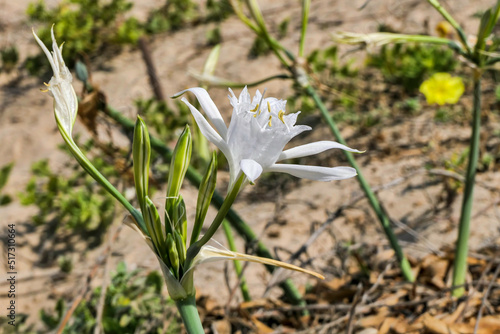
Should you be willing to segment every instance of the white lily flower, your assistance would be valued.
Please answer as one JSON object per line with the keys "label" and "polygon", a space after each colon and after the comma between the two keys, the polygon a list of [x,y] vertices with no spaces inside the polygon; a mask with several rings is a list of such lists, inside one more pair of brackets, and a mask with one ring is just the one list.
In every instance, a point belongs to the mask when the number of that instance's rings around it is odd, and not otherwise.
{"label": "white lily flower", "polygon": [[322,181],[340,180],[350,178],[356,175],[356,170],[350,167],[326,167],[285,164],[276,164],[282,160],[302,157],[320,153],[329,149],[338,148],[354,152],[361,152],[338,143],[331,141],[318,141],[283,151],[286,144],[294,137],[306,130],[311,130],[310,126],[300,125],[295,125],[299,112],[285,115],[286,100],[280,100],[271,97],[266,98],[257,90],[256,94],[252,100],[246,86],[242,91],[238,99],[230,88],[229,100],[233,108],[231,121],[228,129],[216,106],[205,89],[197,87],[178,92],[174,97],[178,97],[187,91],[194,93],[214,128],[199,111],[184,98],[182,100],[190,109],[203,135],[223,152],[227,159],[230,167],[230,189],[242,171],[249,181],[253,182],[264,172],[284,172],[297,177]]}
{"label": "white lily flower", "polygon": [[47,57],[53,70],[53,76],[47,85],[46,83],[48,93],[54,98],[54,110],[57,122],[60,128],[71,138],[73,126],[75,122],[78,108],[78,102],[76,94],[72,85],[72,76],[68,68],[65,64],[62,55],[63,44],[59,48],[54,35],[53,27],[51,30],[53,52],[50,52],[32,29],[33,35]]}

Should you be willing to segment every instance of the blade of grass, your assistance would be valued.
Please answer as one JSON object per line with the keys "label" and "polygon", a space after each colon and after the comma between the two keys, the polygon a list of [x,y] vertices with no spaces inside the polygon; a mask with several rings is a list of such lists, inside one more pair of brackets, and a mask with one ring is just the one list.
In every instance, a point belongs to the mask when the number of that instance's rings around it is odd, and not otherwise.
{"label": "blade of grass", "polygon": [[309,12],[310,8],[311,0],[303,0],[302,3],[302,15],[301,32],[299,44],[299,50],[298,55],[299,57],[303,57],[304,53],[304,49],[306,33],[308,24]]}

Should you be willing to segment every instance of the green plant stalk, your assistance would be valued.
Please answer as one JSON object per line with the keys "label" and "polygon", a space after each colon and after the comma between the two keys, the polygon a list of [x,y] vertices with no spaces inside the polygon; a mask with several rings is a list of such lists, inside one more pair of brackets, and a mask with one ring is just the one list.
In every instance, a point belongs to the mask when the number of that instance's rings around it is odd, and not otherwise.
{"label": "green plant stalk", "polygon": [[291,75],[285,74],[280,74],[271,76],[257,81],[244,83],[226,80],[226,79],[211,75],[202,74],[198,74],[191,71],[190,75],[194,78],[201,82],[209,84],[211,87],[215,86],[228,88],[227,87],[237,88],[253,87],[272,80],[279,79],[292,79]]}
{"label": "green plant stalk", "polygon": [[240,176],[236,182],[230,190],[228,194],[224,200],[217,214],[212,223],[201,239],[198,242],[202,245],[206,244],[212,237],[218,229],[231,207],[246,179],[245,175],[242,172]]}
{"label": "green plant stalk", "polygon": [[256,31],[257,34],[264,38],[276,56],[285,67],[290,68],[289,64],[280,52],[283,49],[281,44],[274,39],[269,33],[266,26],[265,21],[263,17],[259,6],[256,0],[246,0],[247,4],[252,16],[256,22],[258,27],[260,28],[260,32]]}
{"label": "green plant stalk", "polygon": [[[236,211],[229,209],[226,218],[239,235],[245,240],[246,245],[255,249],[255,253],[259,256],[273,259],[272,254],[263,243],[259,241],[258,237],[248,224],[242,219]],[[288,279],[280,283],[280,286],[291,303],[295,305],[305,305],[305,302],[302,298],[301,294],[291,280]],[[105,110],[106,114],[122,126],[125,131],[132,132],[134,128],[134,122],[124,116],[118,111],[108,106]],[[158,153],[162,155],[169,162],[172,157],[172,151],[161,141],[150,134],[150,140],[152,148]],[[202,175],[197,172],[194,168],[188,166],[186,177],[194,186],[199,187],[202,181]],[[215,190],[212,199],[212,203],[219,209],[220,209],[225,199]],[[271,273],[276,269],[272,266],[265,266],[267,270]]]}
{"label": "green plant stalk", "polygon": [[103,187],[125,207],[129,212],[142,230],[148,235],[146,227],[141,213],[131,205],[119,191],[100,173],[88,159],[85,155],[79,148],[71,137],[62,129],[58,123],[59,130],[64,140],[68,146],[72,154],[84,170],[95,180]]}
{"label": "green plant stalk", "polygon": [[474,90],[473,115],[472,132],[469,151],[469,160],[466,175],[464,193],[459,226],[455,255],[453,277],[453,286],[458,287],[451,293],[456,297],[460,297],[464,294],[465,290],[464,286],[467,269],[468,243],[469,239],[471,214],[473,203],[473,194],[477,165],[479,154],[480,132],[481,110],[481,80],[477,76],[474,81]]}
{"label": "green plant stalk", "polygon": [[303,0],[302,3],[302,19],[301,32],[299,44],[299,50],[298,55],[299,57],[303,57],[304,53],[305,39],[307,30],[309,13],[310,9],[311,0]]}
{"label": "green plant stalk", "polygon": [[[382,227],[399,262],[400,268],[406,280],[410,282],[414,282],[414,277],[409,262],[404,254],[402,249],[392,228],[388,217],[361,171],[352,153],[348,151],[343,151],[352,167],[356,169],[358,182],[365,193],[382,226]],[[346,145],[346,143],[341,134],[338,128],[321,99],[313,87],[308,83],[304,88],[307,93],[314,101],[316,105],[320,110],[322,115],[339,143]]]}
{"label": "green plant stalk", "polygon": [[467,38],[462,28],[458,23],[442,6],[439,2],[438,0],[427,0],[443,17],[444,19],[450,23],[457,32],[462,43],[464,47],[470,55],[471,51],[471,50],[467,42]]}
{"label": "green plant stalk", "polygon": [[196,306],[196,300],[194,295],[191,296],[189,296],[185,299],[176,300],[175,303],[180,314],[185,327],[188,334],[205,334]]}
{"label": "green plant stalk", "polygon": [[[233,260],[235,271],[237,275],[238,279],[240,279],[240,290],[242,294],[243,298],[245,302],[251,301],[251,298],[245,277],[243,276],[243,272],[241,262],[237,260]],[[226,238],[228,242],[229,249],[232,251],[237,252],[235,242],[232,233],[230,225],[227,220],[224,220],[222,225]]]}
{"label": "green plant stalk", "polygon": [[218,211],[216,216],[202,238],[197,241],[188,248],[186,258],[185,265],[188,269],[191,265],[192,261],[199,252],[203,246],[209,241],[216,232],[222,223],[227,214],[235,200],[241,188],[246,180],[246,176],[241,172],[240,175],[233,186],[232,186]]}

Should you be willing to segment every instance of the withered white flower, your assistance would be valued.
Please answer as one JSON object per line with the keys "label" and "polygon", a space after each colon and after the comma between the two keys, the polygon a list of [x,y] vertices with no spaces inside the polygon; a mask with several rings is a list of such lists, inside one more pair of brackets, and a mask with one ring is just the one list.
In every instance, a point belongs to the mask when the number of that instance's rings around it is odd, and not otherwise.
{"label": "withered white flower", "polygon": [[267,258],[254,256],[231,251],[226,249],[220,249],[213,246],[208,245],[204,245],[201,249],[197,256],[193,259],[193,267],[198,265],[202,263],[212,262],[222,260],[234,260],[251,262],[258,263],[266,265],[271,265],[281,267],[286,269],[309,274],[318,278],[324,279],[324,276],[313,271],[309,270],[287,263]]}
{"label": "withered white flower", "polygon": [[242,171],[250,182],[254,182],[263,172],[284,172],[297,177],[322,181],[340,180],[350,178],[356,175],[356,169],[349,167],[326,167],[275,163],[283,160],[308,156],[320,153],[329,149],[338,148],[354,152],[361,152],[338,143],[331,141],[318,141],[283,151],[286,144],[294,137],[306,130],[311,130],[310,126],[300,125],[295,125],[299,112],[285,115],[286,100],[280,100],[270,97],[266,98],[257,90],[256,94],[252,100],[246,86],[242,91],[238,99],[230,88],[229,100],[233,108],[231,121],[228,129],[215,104],[205,89],[196,87],[178,93],[173,97],[177,97],[188,91],[194,93],[214,128],[209,123],[197,109],[184,98],[182,100],[190,109],[203,135],[223,152],[227,159],[230,167],[230,188]]}
{"label": "withered white flower", "polygon": [[51,30],[52,42],[52,52],[50,52],[32,29],[33,35],[47,57],[53,70],[53,76],[47,85],[46,83],[48,93],[54,98],[54,110],[57,123],[61,130],[62,130],[71,138],[73,126],[75,122],[78,108],[78,102],[76,94],[72,85],[72,76],[69,70],[66,66],[62,56],[62,52],[63,44],[59,48],[54,35],[53,26]]}

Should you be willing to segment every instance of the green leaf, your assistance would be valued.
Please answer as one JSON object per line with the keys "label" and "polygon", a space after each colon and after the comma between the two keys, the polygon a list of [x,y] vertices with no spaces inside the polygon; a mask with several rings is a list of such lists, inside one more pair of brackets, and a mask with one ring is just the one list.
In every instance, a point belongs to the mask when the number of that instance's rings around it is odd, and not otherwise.
{"label": "green leaf", "polygon": [[191,235],[190,244],[191,245],[196,242],[201,232],[202,227],[216,186],[217,168],[217,154],[213,151],[211,161],[204,176],[199,188],[197,203],[195,220],[193,230]]}
{"label": "green leaf", "polygon": [[212,49],[204,65],[203,72],[203,74],[213,75],[219,58],[220,52],[220,44],[216,44]]}
{"label": "green leaf", "polygon": [[4,187],[7,182],[13,166],[14,166],[14,163],[12,162],[0,168],[0,190]]}
{"label": "green leaf", "polygon": [[487,38],[490,32],[488,32],[489,28],[489,24],[491,19],[492,13],[492,9],[487,9],[489,10],[485,11],[481,19],[479,28],[477,36],[477,41],[475,47],[476,50],[480,50],[484,48],[484,39]]}
{"label": "green leaf", "polygon": [[87,68],[85,64],[79,60],[78,60],[75,65],[75,70],[77,79],[83,82],[83,83],[87,83],[89,77]]}

